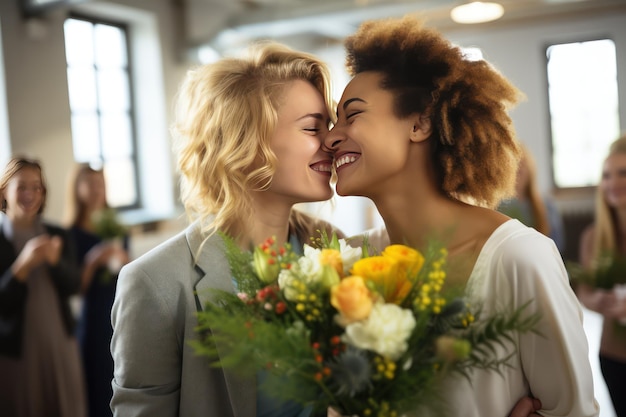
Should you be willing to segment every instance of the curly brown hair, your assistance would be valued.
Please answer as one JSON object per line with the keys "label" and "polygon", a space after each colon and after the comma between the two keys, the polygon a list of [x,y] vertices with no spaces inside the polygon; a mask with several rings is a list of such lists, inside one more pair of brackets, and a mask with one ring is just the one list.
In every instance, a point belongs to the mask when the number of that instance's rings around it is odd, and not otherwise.
{"label": "curly brown hair", "polygon": [[513,195],[517,165],[520,155],[520,149],[507,110],[524,95],[485,60],[471,61],[467,59],[461,49],[453,45],[435,30],[425,28],[420,18],[407,17],[367,21],[361,24],[357,32],[346,39],[347,69],[352,76],[365,71],[380,72],[383,76],[380,87],[393,93],[395,98],[394,113],[401,118],[417,113],[429,117],[433,128],[433,157],[441,190],[451,197],[494,208],[501,199]]}

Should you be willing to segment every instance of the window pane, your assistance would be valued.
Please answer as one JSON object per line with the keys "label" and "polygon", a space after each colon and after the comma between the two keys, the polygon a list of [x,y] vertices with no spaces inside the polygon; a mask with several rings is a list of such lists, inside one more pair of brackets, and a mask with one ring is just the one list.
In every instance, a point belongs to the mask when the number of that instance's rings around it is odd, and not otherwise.
{"label": "window pane", "polygon": [[553,148],[554,181],[557,187],[577,187],[595,185],[599,179],[602,161],[608,149],[609,144],[619,136],[620,129],[619,124],[616,56],[615,45],[611,39],[549,46],[547,51],[548,61],[547,71],[549,86],[549,99]]}
{"label": "window pane", "polygon": [[69,66],[80,65],[93,65],[94,59],[93,45],[94,39],[92,23],[85,21],[74,19],[67,19],[64,24],[66,55],[66,59]]}
{"label": "window pane", "polygon": [[119,207],[133,205],[137,199],[136,181],[133,161],[129,158],[124,159],[107,160],[104,166],[104,170],[107,187],[107,202],[112,207]]}
{"label": "window pane", "polygon": [[108,25],[96,24],[95,29],[96,55],[96,65],[101,68],[109,67],[126,67],[127,61],[126,41],[124,32],[118,27]]}
{"label": "window pane", "polygon": [[74,157],[77,162],[91,162],[100,160],[100,147],[99,138],[98,117],[94,112],[90,114],[73,114],[71,119],[72,137],[73,141]]}
{"label": "window pane", "polygon": [[127,157],[132,156],[132,132],[131,121],[129,115],[125,113],[104,113],[101,118],[102,128],[102,152],[105,160],[122,156]]}
{"label": "window pane", "polygon": [[109,69],[107,70],[98,71],[98,80],[99,102],[100,108],[104,111],[108,110],[127,111],[130,107],[130,102],[128,80],[127,74],[124,70]]}
{"label": "window pane", "polygon": [[96,77],[95,72],[93,67],[86,68],[68,68],[68,84],[70,105],[71,111],[84,111],[86,110],[93,111],[97,109]]}
{"label": "window pane", "polygon": [[138,197],[135,159],[133,114],[126,42],[126,29],[122,26],[117,26],[82,18],[80,19],[67,19],[64,26],[67,46],[67,71],[72,121],[72,130],[75,159],[80,162],[101,163],[105,168],[105,175],[110,186],[107,191],[109,203],[112,207],[135,206],[138,202]]}

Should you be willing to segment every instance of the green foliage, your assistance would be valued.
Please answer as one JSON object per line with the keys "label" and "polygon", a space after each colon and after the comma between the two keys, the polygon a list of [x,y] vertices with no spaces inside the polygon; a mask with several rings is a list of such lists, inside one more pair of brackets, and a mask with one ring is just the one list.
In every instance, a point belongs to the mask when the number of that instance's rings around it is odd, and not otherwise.
{"label": "green foliage", "polygon": [[258,289],[262,288],[263,284],[254,273],[253,264],[253,257],[252,252],[241,250],[237,243],[233,238],[226,234],[220,233],[225,246],[225,251],[230,267],[232,276],[235,277],[237,282],[239,291],[246,293],[253,293]]}
{"label": "green foliage", "polygon": [[[502,311],[498,314],[492,315],[482,320],[478,320],[476,324],[467,328],[462,331],[462,338],[470,341],[472,347],[470,357],[466,360],[459,362],[457,371],[469,378],[468,372],[471,368],[488,369],[500,373],[503,366],[511,366],[508,362],[511,357],[515,355],[517,349],[513,335],[530,332],[542,336],[536,329],[541,317],[539,313],[531,314],[527,313],[532,299],[517,309],[508,311]],[[503,356],[498,353],[498,347],[509,354]],[[476,313],[479,318],[480,313]]]}
{"label": "green foliage", "polygon": [[104,239],[110,239],[127,236],[128,232],[128,228],[119,222],[116,211],[110,208],[105,208],[94,213],[92,219],[95,234]]}
{"label": "green foliage", "polygon": [[584,284],[594,288],[609,290],[619,284],[626,284],[626,257],[621,256],[617,256],[607,253],[600,257],[594,268],[585,268],[578,263],[569,261],[565,264],[572,284]]}

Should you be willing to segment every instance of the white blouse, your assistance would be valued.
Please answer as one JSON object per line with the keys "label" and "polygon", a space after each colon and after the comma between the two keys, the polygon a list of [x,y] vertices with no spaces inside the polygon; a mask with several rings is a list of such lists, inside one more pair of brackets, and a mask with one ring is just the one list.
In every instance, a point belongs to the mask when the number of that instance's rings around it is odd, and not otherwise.
{"label": "white blouse", "polygon": [[471,302],[483,302],[483,316],[492,311],[500,311],[507,308],[517,308],[532,300],[527,310],[529,314],[539,312],[542,317],[536,329],[542,334],[528,333],[517,336],[518,351],[510,360],[510,367],[503,367],[501,375],[494,371],[482,370],[474,371],[470,383],[463,376],[456,376],[446,381],[446,389],[442,392],[453,417],[506,417],[519,399],[530,394],[542,402],[541,415],[546,417],[557,416],[598,416],[599,407],[595,399],[591,367],[588,358],[588,344],[582,325],[583,315],[581,307],[569,284],[569,280],[560,254],[553,241],[517,220],[509,220],[496,229],[482,248],[466,287],[466,292]]}

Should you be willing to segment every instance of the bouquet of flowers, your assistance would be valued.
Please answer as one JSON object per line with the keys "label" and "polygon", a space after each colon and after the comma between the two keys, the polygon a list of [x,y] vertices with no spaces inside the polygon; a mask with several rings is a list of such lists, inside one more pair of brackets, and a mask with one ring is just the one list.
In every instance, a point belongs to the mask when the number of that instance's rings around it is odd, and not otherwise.
{"label": "bouquet of flowers", "polygon": [[119,238],[126,236],[128,232],[127,228],[118,220],[116,211],[110,208],[106,208],[95,212],[94,213],[92,219],[95,234],[104,240]]}
{"label": "bouquet of flowers", "polygon": [[606,253],[599,257],[593,268],[587,269],[578,263],[574,262],[566,262],[566,268],[570,277],[570,281],[574,284],[584,284],[593,288],[610,290],[618,286],[626,284],[626,257],[615,256],[609,253]]}
{"label": "bouquet of flowers", "polygon": [[[214,366],[228,368],[252,376],[262,371],[268,374],[260,388],[277,399],[295,401],[325,415],[328,407],[332,407],[343,415],[374,416],[399,416],[422,407],[432,407],[437,396],[437,382],[451,371],[466,375],[471,368],[478,367],[498,371],[515,349],[512,333],[533,331],[539,316],[523,314],[524,308],[478,320],[479,311],[472,309],[460,296],[462,290],[444,290],[447,250],[434,244],[423,254],[405,245],[390,245],[377,255],[370,256],[368,247],[352,248],[343,240],[323,235],[311,245],[304,245],[304,255],[298,255],[289,244],[277,248],[274,239],[269,239],[250,252],[241,250],[230,238],[224,236],[226,249],[237,290],[236,294],[221,292],[215,293],[215,301],[198,314],[201,339],[193,344],[197,353],[208,356]],[[508,357],[495,357],[495,345],[506,346]]]}
{"label": "bouquet of flowers", "polygon": [[115,210],[108,207],[94,212],[92,216],[92,222],[94,226],[94,233],[103,240],[114,246],[117,250],[116,256],[111,256],[107,265],[106,269],[101,269],[98,274],[100,282],[106,285],[110,284],[119,272],[124,263],[123,258],[120,254],[124,250],[124,240],[128,233],[128,228],[119,221],[117,214]]}
{"label": "bouquet of flowers", "polygon": [[[587,285],[593,289],[609,291],[613,291],[618,301],[623,302],[626,297],[626,257],[617,255],[608,252],[601,255],[595,263],[592,268],[584,268],[581,264],[574,262],[566,262],[566,268],[573,286],[580,284]],[[623,338],[626,338],[626,319],[619,319],[614,322],[614,332]],[[609,303],[603,303],[605,307]]]}

